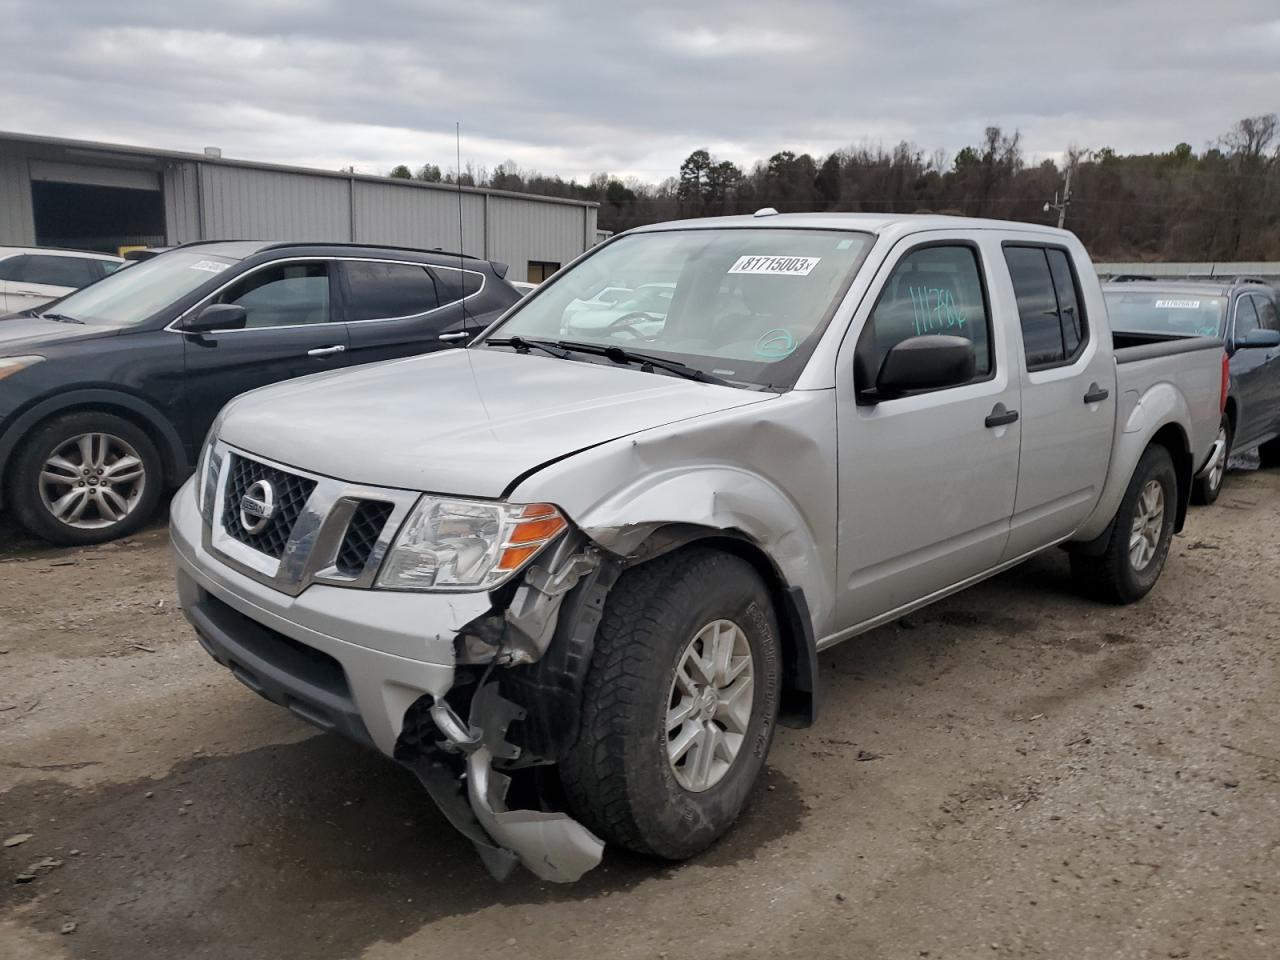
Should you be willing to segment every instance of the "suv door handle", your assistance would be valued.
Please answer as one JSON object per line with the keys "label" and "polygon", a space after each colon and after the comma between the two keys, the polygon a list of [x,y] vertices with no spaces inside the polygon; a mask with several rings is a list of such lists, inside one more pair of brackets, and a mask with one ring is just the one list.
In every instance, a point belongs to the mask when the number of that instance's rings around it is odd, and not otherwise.
{"label": "suv door handle", "polygon": [[465,331],[460,332],[456,332],[441,334],[438,337],[439,340],[446,341],[450,341],[462,339],[471,335]]}
{"label": "suv door handle", "polygon": [[1091,383],[1088,391],[1084,396],[1082,401],[1086,404],[1098,403],[1106,399],[1109,395],[1109,390],[1104,388],[1099,387],[1096,383]]}
{"label": "suv door handle", "polygon": [[1019,413],[1015,410],[1009,410],[1001,403],[997,403],[990,414],[986,418],[984,422],[987,428],[993,428],[1014,423],[1019,419]]}
{"label": "suv door handle", "polygon": [[342,344],[325,347],[314,348],[307,351],[307,355],[311,357],[324,357],[344,352],[346,347]]}

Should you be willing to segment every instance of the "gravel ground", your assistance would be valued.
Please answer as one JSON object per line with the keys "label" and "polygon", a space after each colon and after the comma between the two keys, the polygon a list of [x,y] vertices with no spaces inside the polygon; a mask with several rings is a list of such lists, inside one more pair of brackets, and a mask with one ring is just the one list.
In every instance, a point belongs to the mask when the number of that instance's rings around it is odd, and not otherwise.
{"label": "gravel ground", "polygon": [[1217,506],[1194,511],[1155,593],[1133,608],[1102,608],[1074,596],[1059,552],[823,655],[824,713],[814,729],[779,733],[763,784],[732,833],[700,859],[674,866],[608,852],[603,867],[571,887],[548,886],[523,873],[496,885],[407,774],[371,753],[311,729],[247,691],[200,650],[177,609],[163,527],[96,549],[53,550],[24,539],[0,521],[0,838],[31,837],[0,849],[0,955],[9,960],[72,957],[139,960],[487,957],[623,958],[785,956],[884,958],[1260,958],[1280,957],[1280,660],[1280,472],[1234,471]]}

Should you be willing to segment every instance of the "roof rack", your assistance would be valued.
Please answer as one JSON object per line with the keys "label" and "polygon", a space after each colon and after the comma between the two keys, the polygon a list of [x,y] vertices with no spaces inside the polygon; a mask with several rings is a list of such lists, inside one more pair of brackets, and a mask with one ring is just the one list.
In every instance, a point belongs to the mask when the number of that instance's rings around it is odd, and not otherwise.
{"label": "roof rack", "polygon": [[1231,283],[1236,284],[1253,284],[1266,285],[1266,280],[1258,276],[1242,275],[1231,278]]}

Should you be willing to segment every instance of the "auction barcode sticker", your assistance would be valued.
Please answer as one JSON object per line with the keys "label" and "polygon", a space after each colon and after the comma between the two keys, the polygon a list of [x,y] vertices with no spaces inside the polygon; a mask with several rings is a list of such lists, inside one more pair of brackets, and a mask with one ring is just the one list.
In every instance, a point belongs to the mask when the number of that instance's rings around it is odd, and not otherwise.
{"label": "auction barcode sticker", "polygon": [[785,256],[746,255],[739,258],[728,271],[729,274],[750,274],[806,276],[820,263],[821,257]]}
{"label": "auction barcode sticker", "polygon": [[213,273],[219,273],[226,269],[230,265],[222,262],[207,259],[198,261],[190,265],[189,269],[205,271]]}
{"label": "auction barcode sticker", "polygon": [[1175,299],[1161,299],[1156,301],[1154,305],[1156,309],[1199,309],[1201,305],[1201,300]]}

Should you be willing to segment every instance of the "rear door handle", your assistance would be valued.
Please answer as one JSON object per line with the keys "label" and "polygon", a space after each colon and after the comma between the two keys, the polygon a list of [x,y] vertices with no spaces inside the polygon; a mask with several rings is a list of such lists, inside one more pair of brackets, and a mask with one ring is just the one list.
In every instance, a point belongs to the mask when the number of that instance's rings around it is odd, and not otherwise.
{"label": "rear door handle", "polygon": [[341,344],[331,346],[314,348],[307,351],[307,355],[311,357],[325,357],[345,352],[346,346]]}
{"label": "rear door handle", "polygon": [[990,414],[986,418],[984,422],[987,428],[993,428],[1014,423],[1019,419],[1019,411],[1006,409],[1002,403],[997,403]]}
{"label": "rear door handle", "polygon": [[1088,391],[1084,396],[1082,401],[1086,404],[1091,404],[1098,403],[1108,398],[1110,390],[1100,387],[1095,383],[1091,383]]}
{"label": "rear door handle", "polygon": [[444,341],[450,341],[462,339],[471,335],[467,332],[463,331],[442,334],[438,336],[438,339]]}

